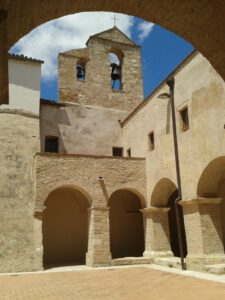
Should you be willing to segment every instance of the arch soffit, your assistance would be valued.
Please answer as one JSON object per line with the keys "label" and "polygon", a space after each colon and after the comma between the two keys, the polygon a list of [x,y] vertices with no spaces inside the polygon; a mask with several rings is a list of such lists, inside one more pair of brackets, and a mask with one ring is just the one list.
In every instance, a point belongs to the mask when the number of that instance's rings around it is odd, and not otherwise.
{"label": "arch soffit", "polygon": [[122,188],[115,190],[111,193],[109,197],[108,203],[109,205],[109,201],[113,194],[120,191],[128,191],[136,195],[140,200],[140,202],[141,208],[145,208],[146,206],[146,200],[142,193],[141,193],[135,189],[134,188],[126,187],[127,188]]}
{"label": "arch soffit", "polygon": [[197,187],[197,195],[201,197],[214,197],[218,194],[217,193],[218,186],[221,181],[225,179],[225,156],[224,156],[213,159],[208,165],[207,165],[200,176]]}
{"label": "arch soffit", "polygon": [[165,207],[168,205],[168,201],[171,195],[177,190],[177,186],[171,180],[167,178],[161,178],[155,186],[152,193],[151,198],[151,206],[160,207]]}
{"label": "arch soffit", "polygon": [[112,46],[109,50],[109,53],[112,53],[116,55],[120,61],[121,64],[123,62],[124,54],[122,50],[117,47]]}
{"label": "arch soffit", "polygon": [[44,202],[46,201],[51,194],[58,190],[63,189],[70,189],[76,191],[78,191],[85,196],[86,200],[87,199],[89,207],[91,207],[92,203],[92,199],[89,193],[83,188],[79,186],[73,185],[69,185],[65,184],[67,185],[61,185],[51,190],[45,198]]}

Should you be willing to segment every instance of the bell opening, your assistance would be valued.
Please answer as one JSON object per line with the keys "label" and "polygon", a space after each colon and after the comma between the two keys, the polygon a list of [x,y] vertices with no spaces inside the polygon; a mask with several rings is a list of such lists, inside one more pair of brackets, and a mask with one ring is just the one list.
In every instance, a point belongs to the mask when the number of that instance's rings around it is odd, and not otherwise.
{"label": "bell opening", "polygon": [[110,66],[111,70],[111,86],[112,90],[121,90],[122,88],[122,83],[121,85],[122,74],[121,61],[118,56],[114,53],[109,53]]}
{"label": "bell opening", "polygon": [[76,76],[77,80],[85,80],[85,68],[84,64],[77,64],[76,69]]}

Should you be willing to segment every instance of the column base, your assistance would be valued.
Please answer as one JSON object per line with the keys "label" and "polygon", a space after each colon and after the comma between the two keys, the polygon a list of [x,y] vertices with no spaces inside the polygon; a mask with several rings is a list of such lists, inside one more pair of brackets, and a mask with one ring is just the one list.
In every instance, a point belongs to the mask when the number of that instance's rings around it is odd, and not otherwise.
{"label": "column base", "polygon": [[154,258],[159,257],[172,257],[174,256],[172,252],[173,251],[167,250],[169,251],[145,251],[143,254],[144,257]]}
{"label": "column base", "polygon": [[205,271],[205,267],[206,265],[221,264],[225,264],[225,254],[219,254],[215,255],[188,255],[186,258],[186,263],[187,269],[197,271]]}
{"label": "column base", "polygon": [[96,267],[109,266],[111,265],[111,261],[112,259],[111,254],[105,255],[99,255],[101,254],[95,255],[92,253],[87,252],[86,255],[86,265],[92,267]]}

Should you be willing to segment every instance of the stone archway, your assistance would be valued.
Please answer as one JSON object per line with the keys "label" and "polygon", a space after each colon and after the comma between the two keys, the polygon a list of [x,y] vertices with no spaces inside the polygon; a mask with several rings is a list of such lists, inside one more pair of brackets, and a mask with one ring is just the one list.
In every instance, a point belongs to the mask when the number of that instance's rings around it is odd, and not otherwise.
{"label": "stone archway", "polygon": [[110,217],[110,246],[111,250],[112,258],[133,257],[139,257],[143,255],[144,249],[144,228],[143,219],[142,215],[140,211],[141,207],[141,199],[133,192],[129,190],[123,189],[114,192],[109,199]]}
{"label": "stone archway", "polygon": [[[175,201],[178,196],[178,191],[176,186],[170,179],[166,178],[162,178],[156,185],[153,191],[152,196],[151,202],[152,206],[160,208],[167,207],[168,209],[168,228],[164,228],[168,231],[170,239],[170,246],[173,253],[175,257],[180,257],[180,254],[178,238],[178,233],[176,217],[175,206]],[[181,231],[183,244],[184,256],[188,255],[187,254],[187,247],[185,229],[182,208],[179,204],[178,208],[181,224]]]}
{"label": "stone archway", "polygon": [[46,209],[44,210],[43,217],[43,224],[42,228],[43,234],[43,263],[45,268],[62,265],[81,264],[85,264],[85,259],[88,243],[88,210],[89,204],[87,199],[82,192],[70,187],[61,187],[50,193],[45,202]]}

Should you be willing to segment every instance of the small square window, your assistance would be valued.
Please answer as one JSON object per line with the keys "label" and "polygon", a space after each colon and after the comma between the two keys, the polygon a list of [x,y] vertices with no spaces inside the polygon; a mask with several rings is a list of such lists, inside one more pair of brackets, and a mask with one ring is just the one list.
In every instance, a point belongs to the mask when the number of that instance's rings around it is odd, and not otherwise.
{"label": "small square window", "polygon": [[131,148],[127,149],[127,156],[130,157],[131,157]]}
{"label": "small square window", "polygon": [[113,146],[112,151],[113,156],[118,156],[122,157],[123,155],[123,148],[119,147],[114,147]]}
{"label": "small square window", "polygon": [[49,137],[45,137],[45,152],[59,153],[58,152],[58,137],[48,136]]}
{"label": "small square window", "polygon": [[150,151],[154,150],[155,146],[154,136],[154,132],[153,131],[149,133],[148,136],[148,141],[149,151]]}
{"label": "small square window", "polygon": [[189,120],[188,111],[188,107],[185,107],[185,108],[179,111],[180,115],[181,123],[181,130],[184,131],[188,130],[189,128]]}

